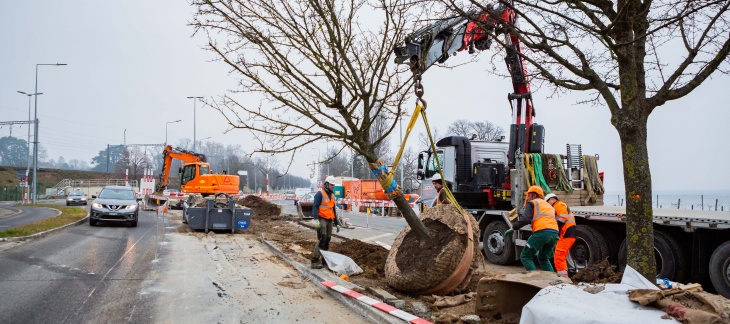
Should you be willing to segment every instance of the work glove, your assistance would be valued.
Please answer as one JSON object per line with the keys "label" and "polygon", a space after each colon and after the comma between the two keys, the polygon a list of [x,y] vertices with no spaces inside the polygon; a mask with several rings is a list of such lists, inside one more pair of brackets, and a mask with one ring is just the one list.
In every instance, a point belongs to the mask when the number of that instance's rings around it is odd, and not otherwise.
{"label": "work glove", "polygon": [[338,234],[340,230],[340,226],[338,225],[336,225],[336,231]]}
{"label": "work glove", "polygon": [[507,230],[504,233],[504,237],[509,237],[513,235],[514,229],[511,228]]}
{"label": "work glove", "polygon": [[315,219],[313,220],[314,228],[317,230],[319,230],[321,227],[319,219]]}

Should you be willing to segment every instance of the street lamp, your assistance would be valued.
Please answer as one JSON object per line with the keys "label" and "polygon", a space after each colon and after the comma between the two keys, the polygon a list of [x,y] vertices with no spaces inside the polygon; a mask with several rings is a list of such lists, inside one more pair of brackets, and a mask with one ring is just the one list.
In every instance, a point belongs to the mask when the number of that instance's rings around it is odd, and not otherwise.
{"label": "street lamp", "polygon": [[[35,204],[37,201],[37,179],[38,157],[38,126],[37,105],[38,97],[39,96],[35,95],[34,120],[34,152],[33,175],[33,197],[32,202]],[[68,64],[56,63],[54,64],[36,64],[35,75],[35,89],[34,93],[38,94],[38,66],[65,66]]]}
{"label": "street lamp", "polygon": [[196,104],[197,100],[202,99],[204,98],[199,96],[198,97],[194,96],[186,97],[189,99],[193,99],[194,105],[194,129],[193,148],[193,152],[197,151],[196,150]]}
{"label": "street lamp", "polygon": [[[31,163],[30,140],[30,130],[32,121],[31,120],[31,96],[41,95],[43,93],[35,93],[31,94],[21,91],[16,91],[19,93],[28,96],[28,106],[29,104],[28,111],[28,128],[27,153],[26,157],[28,158],[27,163],[27,167],[25,175],[25,190],[28,191],[28,177],[30,170]],[[27,203],[26,200],[27,197],[24,197],[24,203]]]}
{"label": "street lamp", "polygon": [[322,180],[321,177],[320,170],[319,170],[321,166],[321,150],[318,148],[309,148],[311,149],[315,149],[318,151],[317,166],[317,173],[318,177],[317,181]]}
{"label": "street lamp", "polygon": [[165,146],[167,146],[168,140],[168,124],[172,123],[176,123],[181,121],[182,120],[178,120],[174,121],[166,122],[166,131]]}

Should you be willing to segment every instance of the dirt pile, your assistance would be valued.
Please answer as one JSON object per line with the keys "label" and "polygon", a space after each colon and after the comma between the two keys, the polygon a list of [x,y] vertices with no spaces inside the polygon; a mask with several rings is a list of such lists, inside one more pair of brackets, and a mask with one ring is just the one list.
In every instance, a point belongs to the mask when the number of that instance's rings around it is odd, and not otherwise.
{"label": "dirt pile", "polygon": [[[410,227],[406,227],[396,238],[386,261],[385,272],[388,285],[397,290],[408,293],[423,294],[447,294],[453,291],[461,291],[468,287],[473,271],[483,262],[482,255],[479,250],[478,230],[477,223],[470,214],[462,215],[454,205],[440,205],[433,208],[427,209],[420,217],[426,227],[431,231],[432,237],[428,242],[420,242]],[[472,231],[468,235],[467,217],[470,222]],[[470,234],[473,248],[467,250]]]}
{"label": "dirt pile", "polygon": [[363,273],[359,276],[372,279],[383,279],[385,262],[389,251],[382,247],[352,239],[354,240],[348,240],[342,243],[335,244],[331,244],[330,251],[348,256],[363,269]]}
{"label": "dirt pile", "polygon": [[590,265],[586,268],[580,270],[572,279],[574,282],[597,283],[620,283],[623,275],[623,272],[617,271],[617,267],[609,263],[607,258],[600,262]]}
{"label": "dirt pile", "polygon": [[273,217],[277,217],[281,215],[281,206],[271,203],[267,201],[263,198],[253,195],[249,195],[239,199],[236,203],[245,207],[251,208],[253,211],[252,219],[267,219]]}

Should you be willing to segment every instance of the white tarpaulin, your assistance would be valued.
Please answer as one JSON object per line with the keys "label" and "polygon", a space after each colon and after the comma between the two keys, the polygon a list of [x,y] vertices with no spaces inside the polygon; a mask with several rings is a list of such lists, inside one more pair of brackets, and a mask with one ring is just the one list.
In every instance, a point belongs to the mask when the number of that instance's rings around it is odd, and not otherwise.
{"label": "white tarpaulin", "polygon": [[321,250],[323,251],[320,251],[326,262],[329,268],[337,273],[338,275],[343,274],[350,276],[356,275],[362,273],[363,271],[350,257],[340,254],[333,252]]}
{"label": "white tarpaulin", "polygon": [[639,323],[645,324],[656,323],[669,324],[676,320],[662,318],[667,313],[652,307],[641,306],[630,300],[627,291],[637,289],[659,289],[630,267],[626,266],[621,284],[589,284],[573,285],[565,284],[547,287],[541,290],[522,310],[520,323],[525,324],[534,323],[538,324],[553,323]]}

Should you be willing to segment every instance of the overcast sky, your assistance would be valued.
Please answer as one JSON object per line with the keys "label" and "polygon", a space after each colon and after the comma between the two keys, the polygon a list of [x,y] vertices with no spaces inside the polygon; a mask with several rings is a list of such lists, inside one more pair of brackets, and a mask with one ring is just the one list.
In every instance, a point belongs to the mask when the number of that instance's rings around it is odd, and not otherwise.
{"label": "overcast sky", "polygon": [[[28,98],[15,91],[34,92],[35,65],[39,63],[67,63],[64,67],[40,66],[38,80],[38,116],[41,121],[39,139],[51,158],[80,159],[88,162],[109,144],[122,144],[125,140],[129,144],[163,143],[165,139],[165,122],[183,119],[180,123],[168,125],[168,142],[174,143],[183,138],[193,138],[193,103],[187,96],[219,96],[236,84],[223,62],[211,62],[213,55],[201,49],[205,42],[203,38],[191,38],[193,30],[187,23],[195,10],[185,1],[160,0],[102,1],[81,0],[65,1],[37,0],[33,1],[6,1],[0,11],[0,45],[0,121],[24,120],[28,119]],[[656,109],[649,119],[649,150],[654,189],[658,191],[715,191],[728,189],[730,174],[725,167],[730,156],[725,133],[730,115],[729,77],[718,74],[690,95]],[[571,94],[550,99],[548,88],[537,90],[533,95],[537,116],[535,121],[546,127],[546,153],[565,153],[566,143],[582,144],[585,154],[600,154],[599,169],[607,174],[605,183],[608,193],[623,192],[623,178],[618,134],[610,123],[610,113],[606,107],[592,107],[576,104],[583,97]],[[443,132],[455,119],[490,120],[508,130],[512,118],[506,96],[512,90],[509,80],[490,75],[486,52],[482,61],[451,70],[435,67],[424,74],[429,120]],[[217,112],[199,108],[197,114],[197,139],[207,138],[225,144],[240,144],[249,151],[253,148],[250,135],[242,131],[223,134],[227,124]],[[294,165],[290,173],[306,177],[310,173],[305,165]],[[12,136],[27,138],[27,127],[15,125]],[[317,150],[305,150],[298,162],[314,160]],[[0,128],[0,136],[9,136],[9,127]],[[465,61],[466,52],[453,59]],[[409,143],[415,146],[418,138],[414,136]],[[414,135],[423,130],[420,124]]]}

